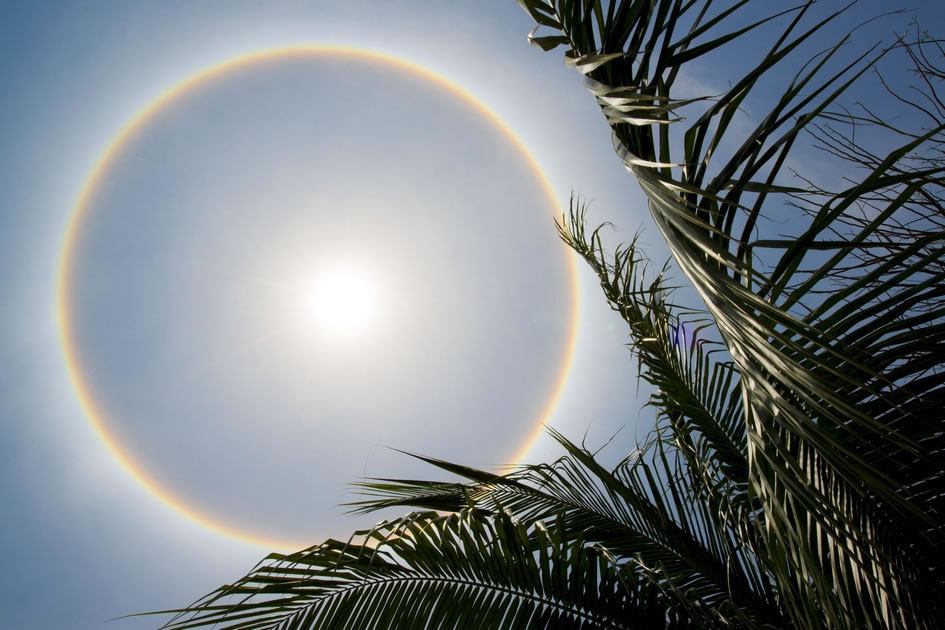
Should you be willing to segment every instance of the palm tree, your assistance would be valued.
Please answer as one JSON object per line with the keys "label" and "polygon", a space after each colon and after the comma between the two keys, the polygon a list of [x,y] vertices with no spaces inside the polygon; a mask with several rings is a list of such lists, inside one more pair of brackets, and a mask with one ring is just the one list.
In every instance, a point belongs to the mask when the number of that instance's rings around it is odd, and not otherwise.
{"label": "palm tree", "polygon": [[[920,31],[839,63],[849,35],[820,52],[789,76],[783,69],[824,26],[845,18],[846,8],[808,24],[812,1],[755,21],[743,18],[745,0],[716,9],[710,0],[518,0],[538,25],[529,38],[544,50],[565,46],[565,62],[583,74],[611,129],[616,153],[642,186],[654,221],[680,269],[705,305],[701,311],[676,305],[663,273],[650,276],[635,241],[605,252],[599,229],[585,226],[585,206],[576,199],[558,227],[562,237],[596,272],[606,299],[628,324],[630,343],[659,415],[655,431],[612,470],[601,465],[592,452],[551,430],[565,451],[559,460],[497,475],[434,459],[424,460],[467,481],[375,480],[359,484],[365,498],[353,506],[360,513],[399,505],[414,511],[341,541],[331,540],[290,555],[271,554],[248,575],[181,610],[165,627],[302,628],[739,627],[934,628],[945,615],[941,592],[945,584],[945,427],[940,412],[945,404],[945,294],[943,185],[945,181],[945,107],[937,92],[945,78],[942,47]],[[866,107],[844,110],[839,99],[853,82],[896,54],[912,65],[918,82],[904,103],[917,130],[901,129]],[[757,31],[769,34],[759,62],[719,94],[679,100],[675,87],[681,71]],[[839,184],[789,178],[792,151],[804,138],[839,160]],[[759,123],[737,139],[732,123],[749,94],[777,76],[778,94]],[[774,235],[762,232],[761,218],[789,215],[792,221]],[[883,81],[874,96],[905,97]]]}

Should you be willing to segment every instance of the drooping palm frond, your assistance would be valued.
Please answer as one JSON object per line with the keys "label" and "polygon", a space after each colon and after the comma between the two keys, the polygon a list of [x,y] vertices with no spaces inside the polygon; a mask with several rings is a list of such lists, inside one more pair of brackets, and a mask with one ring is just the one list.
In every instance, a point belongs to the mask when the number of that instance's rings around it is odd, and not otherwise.
{"label": "drooping palm frond", "polygon": [[451,509],[464,502],[486,518],[505,512],[518,520],[563,536],[580,531],[583,544],[592,544],[606,550],[616,563],[660,595],[653,600],[663,610],[673,610],[677,621],[698,626],[732,623],[741,627],[784,627],[788,620],[782,617],[765,574],[759,571],[746,531],[755,527],[744,510],[737,514],[716,508],[718,503],[704,500],[702,488],[693,486],[686,459],[675,457],[663,436],[655,435],[643,450],[634,452],[612,471],[598,465],[592,453],[551,430],[568,454],[553,463],[524,466],[517,472],[500,476],[431,458],[420,458],[433,465],[472,481],[467,484],[401,480],[382,480],[360,484],[364,495],[377,497],[358,502],[361,511],[397,506],[433,503]]}
{"label": "drooping palm frond", "polygon": [[588,235],[585,226],[585,207],[572,199],[571,215],[558,226],[563,240],[586,261],[599,277],[604,296],[630,327],[630,348],[638,358],[638,375],[655,388],[650,404],[657,410],[658,419],[673,425],[676,439],[685,441],[683,452],[699,460],[690,462],[700,469],[699,483],[722,483],[745,490],[748,483],[747,443],[738,385],[738,371],[719,343],[699,336],[700,331],[715,327],[696,313],[681,310],[667,302],[671,291],[664,283],[665,268],[651,282],[644,279],[646,268],[639,268],[643,259],[637,254],[636,239],[626,246],[618,247],[610,258],[604,249],[600,237],[600,227]]}
{"label": "drooping palm frond", "polygon": [[486,517],[474,510],[467,509],[448,515],[420,511],[359,533],[348,543],[330,540],[316,547],[288,555],[272,554],[247,576],[212,593],[163,627],[181,629],[214,625],[224,628],[373,628],[517,628],[534,627],[619,629],[659,625],[666,616],[652,586],[621,568],[605,550],[583,540],[580,532],[568,536],[560,524],[550,531],[539,524],[529,528],[501,511]]}

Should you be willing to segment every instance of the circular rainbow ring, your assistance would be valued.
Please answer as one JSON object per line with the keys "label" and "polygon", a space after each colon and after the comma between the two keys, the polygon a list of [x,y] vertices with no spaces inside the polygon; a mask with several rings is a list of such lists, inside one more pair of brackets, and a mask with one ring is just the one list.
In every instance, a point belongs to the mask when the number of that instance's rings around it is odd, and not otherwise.
{"label": "circular rainbow ring", "polygon": [[[517,148],[541,183],[549,204],[557,210],[558,206],[553,190],[532,154],[506,123],[480,101],[462,88],[436,73],[410,62],[388,55],[367,50],[335,46],[301,46],[269,50],[247,54],[211,67],[190,77],[173,87],[141,110],[119,133],[104,151],[84,183],[68,221],[61,252],[57,284],[57,307],[58,323],[67,370],[82,407],[100,439],[125,470],[156,497],[179,513],[211,530],[238,540],[270,549],[294,550],[310,546],[314,541],[295,542],[273,540],[220,523],[175,497],[171,491],[146,475],[122,449],[120,444],[108,433],[104,418],[83,375],[75,347],[75,333],[71,319],[69,296],[72,277],[72,260],[80,225],[88,210],[88,204],[103,177],[130,138],[151,119],[152,115],[184,93],[205,81],[247,65],[286,57],[316,55],[347,56],[386,64],[415,73],[445,88],[471,105],[495,125]],[[579,296],[576,255],[569,253],[569,283],[571,292],[570,321],[564,357],[551,394],[542,411],[536,427],[513,458],[518,463],[538,438],[561,397],[574,354],[577,339]]]}

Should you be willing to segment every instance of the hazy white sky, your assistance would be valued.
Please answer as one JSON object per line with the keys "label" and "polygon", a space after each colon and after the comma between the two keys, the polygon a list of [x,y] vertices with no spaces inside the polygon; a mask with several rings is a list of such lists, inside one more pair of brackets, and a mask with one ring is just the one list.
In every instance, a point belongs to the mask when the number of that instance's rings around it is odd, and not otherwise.
{"label": "hazy white sky", "polygon": [[[469,101],[417,73],[362,59],[308,55],[246,66],[188,91],[155,114],[123,144],[93,194],[76,240],[71,290],[77,363],[104,414],[103,425],[137,466],[179,503],[198,509],[219,526],[279,539],[339,537],[376,519],[341,517],[345,482],[359,475],[418,477],[432,472],[383,446],[402,448],[484,467],[513,463],[557,383],[570,329],[572,296],[566,251],[556,240],[550,206],[539,177],[514,142]],[[572,190],[592,200],[592,221],[614,220],[624,240],[642,227],[651,258],[666,259],[633,182],[612,153],[608,130],[576,72],[564,68],[559,51],[542,53],[525,42],[533,23],[513,0],[477,2],[203,2],[8,2],[0,4],[0,87],[5,101],[0,126],[0,284],[6,297],[0,315],[0,523],[0,628],[100,628],[111,616],[183,604],[246,571],[268,550],[201,525],[142,485],[114,456],[90,422],[70,379],[55,315],[57,274],[67,226],[85,181],[118,134],[147,106],[188,76],[249,53],[301,45],[341,45],[395,56],[449,79],[494,112],[533,154],[562,210]],[[648,429],[653,415],[643,410],[621,322],[604,306],[594,279],[580,266],[576,350],[550,423],[571,437],[597,446],[619,428],[621,449]],[[309,300],[326,273],[339,269],[373,299],[363,325],[330,338]],[[701,86],[725,86],[726,67],[710,67],[698,79]],[[545,437],[525,457],[535,462],[557,453]],[[153,622],[132,619],[108,627],[153,627]]]}

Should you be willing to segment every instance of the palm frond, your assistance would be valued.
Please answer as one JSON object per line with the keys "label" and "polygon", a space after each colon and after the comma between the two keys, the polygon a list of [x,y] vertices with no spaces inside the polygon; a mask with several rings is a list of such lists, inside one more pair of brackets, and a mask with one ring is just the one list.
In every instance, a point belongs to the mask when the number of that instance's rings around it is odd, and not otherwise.
{"label": "palm frond", "polygon": [[470,628],[568,627],[573,628],[631,628],[661,622],[665,615],[646,582],[634,583],[635,575],[624,572],[605,550],[565,533],[560,525],[548,530],[539,523],[529,528],[502,512],[486,516],[472,509],[445,516],[429,512],[417,512],[354,535],[359,539],[346,542],[329,540],[318,546],[288,555],[273,554],[239,582],[223,587],[182,611],[164,627],[172,630],[217,625],[224,628]]}
{"label": "palm frond", "polygon": [[[738,390],[738,370],[728,358],[723,346],[707,336],[700,339],[698,334],[714,329],[713,323],[694,312],[680,309],[669,302],[671,291],[665,284],[666,267],[651,281],[645,280],[646,261],[638,252],[635,239],[628,245],[620,247],[610,256],[604,251],[600,236],[601,226],[588,235],[585,226],[585,206],[572,198],[570,215],[558,225],[562,239],[587,262],[599,277],[603,293],[613,309],[619,313],[629,326],[630,346],[638,360],[639,376],[655,387],[650,404],[657,410],[659,418],[675,425],[677,439],[686,439],[690,446],[685,452],[700,455],[702,471],[719,482],[747,487],[748,479],[747,446]],[[702,448],[693,450],[696,437]],[[722,476],[709,473],[709,469],[717,470]]]}
{"label": "palm frond", "polygon": [[[452,510],[463,504],[483,515],[507,513],[523,523],[541,524],[561,536],[580,534],[584,544],[594,544],[607,551],[617,563],[652,585],[668,602],[662,608],[684,611],[688,620],[717,624],[725,614],[741,618],[747,628],[764,623],[782,624],[767,577],[758,571],[751,542],[756,524],[741,500],[706,500],[701,476],[690,473],[687,459],[670,454],[664,436],[656,433],[642,450],[634,452],[612,471],[599,466],[592,454],[551,429],[551,434],[568,453],[553,464],[528,465],[509,475],[499,476],[433,458],[419,457],[427,463],[470,480],[466,484],[402,480],[365,481],[356,485],[367,498],[353,504],[359,513],[396,506],[438,505]],[[747,493],[747,489],[725,487],[729,492]]]}

